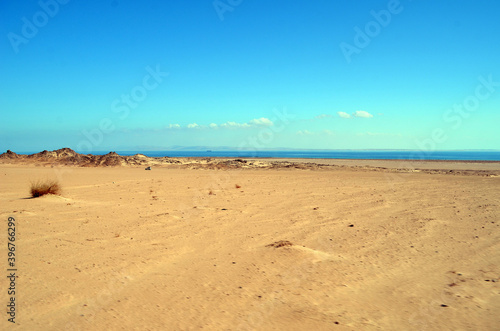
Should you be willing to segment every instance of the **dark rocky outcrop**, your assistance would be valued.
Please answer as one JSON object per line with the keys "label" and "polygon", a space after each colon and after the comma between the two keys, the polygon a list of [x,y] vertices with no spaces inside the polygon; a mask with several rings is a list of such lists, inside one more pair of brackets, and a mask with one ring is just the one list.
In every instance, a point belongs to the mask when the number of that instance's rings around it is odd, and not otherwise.
{"label": "dark rocky outcrop", "polygon": [[16,159],[20,157],[19,155],[14,152],[10,151],[12,150],[7,150],[6,152],[0,155],[0,159]]}

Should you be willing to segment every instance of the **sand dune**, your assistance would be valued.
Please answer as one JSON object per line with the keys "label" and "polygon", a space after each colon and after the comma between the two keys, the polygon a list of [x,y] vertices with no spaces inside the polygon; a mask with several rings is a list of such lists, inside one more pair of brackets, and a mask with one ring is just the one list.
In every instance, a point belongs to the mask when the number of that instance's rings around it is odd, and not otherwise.
{"label": "sand dune", "polygon": [[[0,169],[0,215],[6,221],[9,216],[15,217],[17,224],[19,311],[16,325],[23,330],[103,329],[178,330],[197,329],[228,330],[498,330],[500,305],[500,178],[493,176],[495,171],[451,174],[447,171],[429,173],[340,166],[290,167],[245,168],[176,167],[165,164],[144,172],[145,163],[115,167],[80,167],[61,165],[37,167],[4,159]],[[61,195],[28,199],[29,180],[58,177],[64,190]]]}

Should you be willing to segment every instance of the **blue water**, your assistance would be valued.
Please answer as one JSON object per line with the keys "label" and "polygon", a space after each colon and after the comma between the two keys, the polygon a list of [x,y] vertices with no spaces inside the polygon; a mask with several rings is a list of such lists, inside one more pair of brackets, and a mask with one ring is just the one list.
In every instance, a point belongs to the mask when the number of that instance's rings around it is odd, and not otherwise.
{"label": "blue water", "polygon": [[[214,150],[212,151],[115,151],[120,155],[133,155],[138,153],[153,157],[232,157],[269,158],[285,158],[334,159],[385,159],[414,160],[451,160],[500,161],[500,151],[429,151],[408,150],[329,150],[273,151],[220,151]],[[105,154],[110,151],[104,152],[95,152],[92,154]]]}

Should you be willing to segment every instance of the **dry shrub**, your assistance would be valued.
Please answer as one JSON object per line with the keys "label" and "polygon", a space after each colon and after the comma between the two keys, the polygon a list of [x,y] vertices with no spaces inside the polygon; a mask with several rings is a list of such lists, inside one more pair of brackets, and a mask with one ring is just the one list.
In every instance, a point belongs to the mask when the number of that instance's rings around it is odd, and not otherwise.
{"label": "dry shrub", "polygon": [[268,247],[272,247],[277,248],[289,246],[293,246],[293,245],[290,241],[286,241],[282,240],[265,246]]}
{"label": "dry shrub", "polygon": [[239,189],[237,188],[241,188],[241,186],[237,184],[236,183],[235,188]]}
{"label": "dry shrub", "polygon": [[48,180],[44,181],[33,182],[32,181],[30,190],[31,192],[31,196],[35,198],[35,197],[39,197],[44,195],[49,194],[59,195],[61,192],[61,187],[58,181],[56,180]]}

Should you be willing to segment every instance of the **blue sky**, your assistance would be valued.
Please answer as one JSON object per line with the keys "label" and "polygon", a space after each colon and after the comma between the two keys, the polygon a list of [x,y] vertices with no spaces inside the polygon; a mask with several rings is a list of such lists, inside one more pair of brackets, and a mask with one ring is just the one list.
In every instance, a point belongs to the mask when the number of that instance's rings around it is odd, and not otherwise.
{"label": "blue sky", "polygon": [[167,148],[171,146],[229,146],[254,149],[275,148],[346,149],[498,149],[500,145],[500,19],[500,1],[467,1],[396,0],[384,1],[321,0],[313,1],[214,0],[204,1],[99,1],[43,0],[39,2],[3,1],[0,5],[0,104],[0,152],[9,149],[20,152],[69,147],[81,152]]}

